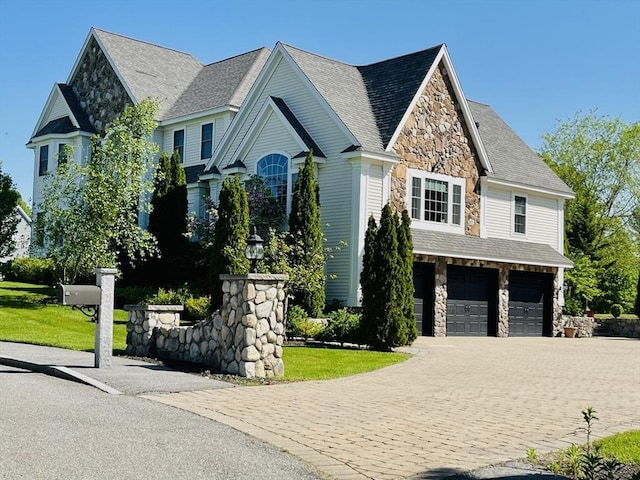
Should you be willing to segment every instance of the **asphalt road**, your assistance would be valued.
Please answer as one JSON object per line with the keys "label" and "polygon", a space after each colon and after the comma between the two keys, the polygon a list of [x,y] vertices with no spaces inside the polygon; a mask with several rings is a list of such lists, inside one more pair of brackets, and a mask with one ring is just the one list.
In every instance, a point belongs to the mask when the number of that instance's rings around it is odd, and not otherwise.
{"label": "asphalt road", "polygon": [[262,480],[279,479],[321,479],[316,472],[291,456],[226,426],[186,411],[129,395],[110,395],[89,386],[0,365],[0,479],[63,479],[67,480],[80,479],[191,479],[229,480],[253,478]]}

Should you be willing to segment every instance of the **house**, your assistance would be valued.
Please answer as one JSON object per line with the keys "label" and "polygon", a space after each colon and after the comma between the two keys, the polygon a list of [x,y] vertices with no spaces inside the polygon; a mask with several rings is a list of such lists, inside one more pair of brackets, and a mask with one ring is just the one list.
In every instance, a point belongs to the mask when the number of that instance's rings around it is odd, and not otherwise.
{"label": "house", "polygon": [[18,217],[18,223],[13,238],[15,245],[14,251],[6,257],[0,257],[0,264],[5,263],[16,258],[27,257],[29,255],[32,221],[30,217],[23,208],[18,205],[15,210],[15,213]]}
{"label": "house", "polygon": [[359,278],[368,216],[377,216],[388,201],[397,212],[407,207],[413,222],[415,306],[419,330],[422,335],[453,335],[530,336],[553,335],[560,330],[564,269],[573,266],[563,254],[564,202],[574,194],[489,106],[466,99],[445,44],[365,66],[350,65],[279,43],[272,50],[262,49],[205,66],[183,53],[92,29],[66,84],[56,85],[28,145],[35,150],[36,167],[42,166],[42,148],[73,137],[81,144],[92,128],[98,131],[126,104],[150,96],[162,100],[155,137],[162,151],[181,150],[188,176],[190,208],[197,212],[203,195],[216,200],[224,175],[262,176],[277,198],[290,208],[292,186],[307,153],[312,150],[320,191],[324,232],[329,246],[348,243],[327,261],[327,298],[357,306],[360,300]]}

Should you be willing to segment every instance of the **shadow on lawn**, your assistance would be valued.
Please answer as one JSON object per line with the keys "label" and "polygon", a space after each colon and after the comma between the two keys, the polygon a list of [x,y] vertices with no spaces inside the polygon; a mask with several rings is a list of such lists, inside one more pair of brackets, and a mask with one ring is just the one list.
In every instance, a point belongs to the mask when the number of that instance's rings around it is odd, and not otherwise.
{"label": "shadow on lawn", "polygon": [[0,306],[8,308],[25,309],[39,309],[44,308],[48,304],[42,299],[37,299],[30,297],[26,297],[23,295],[3,295],[0,299]]}

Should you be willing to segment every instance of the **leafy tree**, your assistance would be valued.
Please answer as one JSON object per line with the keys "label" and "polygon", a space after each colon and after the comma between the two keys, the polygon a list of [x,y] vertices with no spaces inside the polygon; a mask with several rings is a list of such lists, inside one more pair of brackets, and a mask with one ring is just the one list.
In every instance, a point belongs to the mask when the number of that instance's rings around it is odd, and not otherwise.
{"label": "leafy tree", "polygon": [[64,272],[64,281],[74,281],[78,275],[91,274],[96,267],[119,267],[124,262],[132,263],[156,252],[155,239],[149,232],[139,226],[138,215],[149,211],[149,202],[144,200],[152,193],[152,183],[148,179],[158,147],[149,139],[156,126],[157,103],[149,98],[129,107],[105,129],[104,137],[94,136],[91,145],[91,157],[84,166],[71,162],[61,165],[55,174],[46,175],[43,191],[43,201],[37,206],[37,211],[43,214],[44,236],[45,240],[43,253],[52,258],[56,266]]}
{"label": "leafy tree", "polygon": [[411,230],[411,221],[408,212],[405,208],[402,213],[401,220],[398,227],[398,252],[401,269],[399,280],[401,292],[401,296],[403,317],[407,330],[407,338],[406,343],[412,343],[417,337],[418,333],[415,315],[414,302],[413,269],[413,246]]}
{"label": "leafy tree", "polygon": [[249,223],[251,227],[256,227],[260,235],[266,235],[270,228],[279,229],[283,226],[286,217],[283,209],[279,202],[273,195],[271,190],[260,176],[254,175],[245,182],[244,187],[247,192],[249,205]]}
{"label": "leafy tree", "polygon": [[21,197],[16,189],[11,176],[2,172],[2,166],[0,162],[0,257],[7,256],[14,252],[15,246],[14,234],[17,232],[17,226],[19,222],[19,218],[16,212],[16,207]]}
{"label": "leafy tree", "polygon": [[[634,231],[633,223],[640,206],[640,122],[628,124],[619,119],[577,114],[574,118],[560,123],[554,132],[544,135],[544,142],[540,152],[544,160],[575,192],[576,198],[566,203],[566,227],[567,255],[578,265],[574,271],[568,270],[567,276],[574,286],[590,284],[590,278],[580,278],[581,271],[587,275],[595,274],[596,284],[586,288],[594,295],[592,303],[598,311],[608,311],[613,303],[621,303],[626,309],[631,307],[636,288],[634,284],[638,265],[638,241],[633,239]],[[583,304],[584,288],[578,287],[569,290],[567,306]],[[584,268],[586,264],[585,255],[589,260],[589,268]]]}
{"label": "leafy tree", "polygon": [[20,206],[24,211],[27,215],[31,217],[32,214],[30,206],[26,203],[24,199],[20,196],[18,200],[18,206]]}
{"label": "leafy tree", "polygon": [[323,237],[320,214],[319,188],[315,178],[312,152],[308,152],[304,166],[300,172],[294,188],[289,223],[289,227],[293,242],[300,244],[302,248],[298,251],[299,254],[290,259],[294,263],[305,267],[314,280],[307,285],[300,285],[301,288],[292,291],[295,303],[299,305],[312,316],[316,317],[321,315],[325,302],[325,277],[324,270]]}
{"label": "leafy tree", "polygon": [[[389,204],[386,204],[382,211],[380,222],[375,238],[375,246],[365,245],[365,254],[367,258],[367,269],[374,267],[376,271],[373,281],[367,279],[363,287],[363,324],[368,342],[372,348],[379,350],[389,350],[394,347],[408,344],[410,340],[410,334],[408,322],[405,318],[405,306],[403,295],[403,286],[405,270],[404,264],[406,258],[400,259],[399,252],[397,234],[399,227],[398,217],[392,210]],[[372,236],[368,229],[365,241],[370,240]],[[370,220],[369,227],[373,225]],[[365,293],[368,288],[372,290]]]}
{"label": "leafy tree", "polygon": [[222,305],[223,294],[221,281],[218,275],[227,273],[234,274],[247,273],[249,269],[249,263],[244,254],[247,239],[249,235],[249,216],[248,197],[237,176],[225,178],[220,192],[218,210],[218,218],[214,227],[214,236],[210,264],[210,283],[212,303],[212,307],[216,308]]}

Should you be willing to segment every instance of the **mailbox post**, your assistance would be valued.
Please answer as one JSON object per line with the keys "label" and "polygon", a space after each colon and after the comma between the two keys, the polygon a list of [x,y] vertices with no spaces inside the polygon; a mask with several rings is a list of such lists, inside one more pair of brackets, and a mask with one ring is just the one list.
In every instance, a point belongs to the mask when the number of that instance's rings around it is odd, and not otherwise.
{"label": "mailbox post", "polygon": [[[99,268],[95,270],[97,286],[89,285],[59,285],[59,300],[62,305],[69,305],[82,311],[85,315],[89,316],[96,322],[95,333],[94,364],[95,368],[110,367],[113,348],[113,320],[115,275],[118,270],[111,268]],[[91,309],[93,313],[89,313],[84,309]]]}

